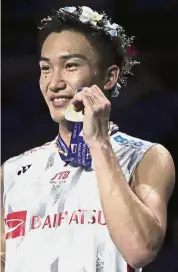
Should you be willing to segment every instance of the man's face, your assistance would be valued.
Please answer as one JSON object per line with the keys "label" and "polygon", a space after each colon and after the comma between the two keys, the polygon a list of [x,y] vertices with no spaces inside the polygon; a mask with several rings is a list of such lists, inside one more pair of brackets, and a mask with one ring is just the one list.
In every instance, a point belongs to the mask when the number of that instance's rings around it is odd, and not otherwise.
{"label": "man's face", "polygon": [[100,79],[99,74],[97,68],[97,55],[95,51],[91,46],[85,37],[85,36],[80,33],[71,31],[63,31],[60,33],[51,33],[47,38],[44,43],[42,47],[41,54],[40,67],[41,71],[40,82],[40,88],[47,104],[49,108],[51,116],[54,121],[59,122],[64,120],[64,114],[67,107],[73,97],[76,93],[77,88],[85,87],[89,87],[94,84],[96,84],[102,87],[103,83]]}

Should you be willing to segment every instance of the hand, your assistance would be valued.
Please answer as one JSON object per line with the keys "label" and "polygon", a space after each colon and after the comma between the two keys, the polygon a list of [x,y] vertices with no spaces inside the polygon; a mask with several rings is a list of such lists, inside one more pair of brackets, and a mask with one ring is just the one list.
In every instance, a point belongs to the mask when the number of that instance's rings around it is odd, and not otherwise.
{"label": "hand", "polygon": [[94,85],[92,87],[88,88],[87,87],[83,88],[81,92],[77,93],[73,99],[72,103],[73,103],[76,109],[81,109],[81,105],[85,106],[84,107],[83,135],[84,139],[84,140],[89,147],[90,147],[97,142],[105,141],[108,140],[108,125],[110,114],[111,104],[110,102],[103,93],[98,86]]}

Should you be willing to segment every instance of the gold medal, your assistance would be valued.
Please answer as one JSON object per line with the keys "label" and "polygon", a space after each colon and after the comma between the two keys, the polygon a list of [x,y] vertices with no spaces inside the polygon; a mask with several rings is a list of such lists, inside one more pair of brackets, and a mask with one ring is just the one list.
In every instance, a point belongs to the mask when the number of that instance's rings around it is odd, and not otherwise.
{"label": "gold medal", "polygon": [[72,104],[70,104],[67,108],[65,112],[65,119],[72,122],[83,122],[84,116],[82,112],[82,111],[77,112],[76,110],[75,112],[74,105]]}

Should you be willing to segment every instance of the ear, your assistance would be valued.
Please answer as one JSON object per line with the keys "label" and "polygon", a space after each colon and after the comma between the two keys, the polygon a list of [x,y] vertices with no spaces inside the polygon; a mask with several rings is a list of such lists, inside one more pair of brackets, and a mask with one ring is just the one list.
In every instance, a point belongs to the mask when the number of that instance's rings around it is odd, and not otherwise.
{"label": "ear", "polygon": [[117,65],[113,65],[109,67],[106,73],[105,81],[104,85],[104,89],[105,91],[109,91],[113,89],[117,82],[118,82],[119,76],[120,71],[118,66]]}

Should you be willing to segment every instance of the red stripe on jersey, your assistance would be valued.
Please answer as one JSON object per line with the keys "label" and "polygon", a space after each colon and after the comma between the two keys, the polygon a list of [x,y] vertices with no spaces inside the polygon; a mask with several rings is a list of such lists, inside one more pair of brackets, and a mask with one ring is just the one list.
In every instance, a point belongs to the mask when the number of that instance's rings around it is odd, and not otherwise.
{"label": "red stripe on jersey", "polygon": [[127,265],[127,272],[135,272],[135,269],[133,268],[128,264]]}

